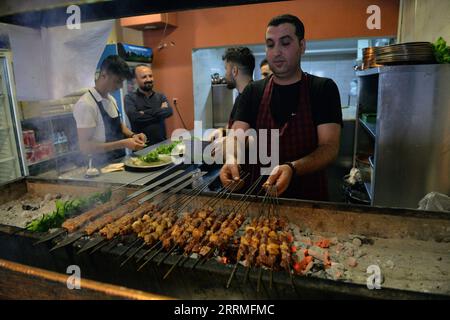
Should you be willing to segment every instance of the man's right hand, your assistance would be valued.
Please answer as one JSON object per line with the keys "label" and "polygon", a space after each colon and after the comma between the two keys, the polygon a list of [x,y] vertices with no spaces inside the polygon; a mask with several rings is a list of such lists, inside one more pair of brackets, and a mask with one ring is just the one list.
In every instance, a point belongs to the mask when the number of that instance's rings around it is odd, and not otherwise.
{"label": "man's right hand", "polygon": [[129,138],[127,139],[123,139],[123,147],[126,148],[130,149],[134,151],[140,150],[144,148],[145,144],[138,140],[133,138]]}
{"label": "man's right hand", "polygon": [[239,190],[244,185],[242,180],[240,178],[239,170],[239,166],[236,164],[224,164],[220,171],[220,179],[222,183],[222,185],[227,186],[238,183],[238,184],[234,190]]}

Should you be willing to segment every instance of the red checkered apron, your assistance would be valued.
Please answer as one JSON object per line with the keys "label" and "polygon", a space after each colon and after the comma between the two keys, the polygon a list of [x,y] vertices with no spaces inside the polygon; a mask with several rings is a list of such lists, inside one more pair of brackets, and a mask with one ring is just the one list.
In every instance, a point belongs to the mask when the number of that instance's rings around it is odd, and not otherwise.
{"label": "red checkered apron", "polygon": [[[273,77],[271,77],[266,86],[264,91],[256,121],[256,130],[261,129],[268,129],[268,136],[270,133],[270,129],[280,129],[279,154],[279,163],[297,160],[313,152],[317,147],[318,143],[317,130],[314,124],[312,116],[309,92],[309,77],[303,72],[300,88],[300,99],[298,107],[295,114],[292,114],[288,121],[280,128],[273,119],[270,108],[270,104],[273,86]],[[320,171],[300,176],[294,175],[288,188],[281,197],[326,201],[328,197],[327,180],[325,171]],[[260,171],[261,165],[251,165],[252,181],[255,181],[260,175]],[[267,140],[269,145],[267,150],[270,150],[270,135]]]}

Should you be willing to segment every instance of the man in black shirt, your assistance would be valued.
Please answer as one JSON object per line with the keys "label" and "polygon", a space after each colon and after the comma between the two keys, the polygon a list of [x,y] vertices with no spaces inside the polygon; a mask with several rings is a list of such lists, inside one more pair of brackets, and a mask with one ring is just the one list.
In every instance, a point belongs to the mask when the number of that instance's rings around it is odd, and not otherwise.
{"label": "man in black shirt", "polygon": [[[229,90],[237,89],[238,95],[235,100],[231,112],[229,116],[228,123],[225,129],[231,129],[234,121],[236,112],[242,93],[247,85],[253,81],[253,75],[255,64],[255,59],[251,50],[246,47],[231,47],[227,49],[222,57],[225,65],[225,76],[227,87]],[[213,152],[214,155],[219,149],[224,149],[224,128],[221,128],[212,132],[209,138],[214,139],[215,146]]]}
{"label": "man in black shirt", "polygon": [[255,59],[251,50],[246,47],[232,47],[227,49],[222,58],[225,64],[225,77],[228,89],[237,89],[239,93],[234,103],[229,119],[228,128],[231,128],[235,115],[237,106],[239,102],[241,93],[249,83],[253,81],[253,73],[255,65]]}
{"label": "man in black shirt", "polygon": [[272,74],[272,70],[271,72],[268,62],[266,58],[265,58],[261,61],[260,66],[260,70],[262,79],[264,79],[271,75]]}
{"label": "man in black shirt", "polygon": [[125,109],[132,127],[135,132],[143,132],[147,137],[148,143],[152,145],[160,142],[166,139],[165,119],[172,115],[173,111],[166,97],[162,94],[153,91],[153,74],[151,69],[148,65],[142,64],[135,67],[135,78],[139,88],[134,92],[126,95],[125,100]]}
{"label": "man in black shirt", "polygon": [[[280,134],[279,145],[279,155],[280,165],[275,168],[265,183],[264,187],[275,186],[277,195],[288,197],[316,200],[327,200],[327,183],[324,169],[336,158],[339,150],[339,143],[342,118],[339,93],[336,84],[330,79],[317,77],[304,73],[300,66],[301,56],[305,51],[304,25],[297,17],[290,15],[280,15],[270,21],[266,30],[266,56],[273,75],[267,78],[248,85],[242,94],[236,112],[232,129],[278,129]],[[236,158],[227,154],[227,162],[222,168],[220,176],[222,183],[226,185],[240,180],[239,171]],[[253,182],[259,176],[261,165],[250,166]]]}
{"label": "man in black shirt", "polygon": [[[316,79],[319,78],[312,75],[308,75],[312,81],[320,81],[318,90],[321,94],[316,97],[314,108],[311,109],[313,121],[316,126],[328,123],[335,123],[342,124],[342,115],[340,101],[340,96],[336,85],[333,80],[326,78]],[[299,91],[301,80],[292,84],[283,86],[274,83],[270,108],[272,115],[277,123],[281,125],[285,124],[297,106],[297,101],[299,100],[300,90]],[[268,79],[259,80],[251,84],[240,97],[239,102],[236,106],[235,119],[249,123],[250,127],[254,128],[260,102]],[[247,105],[251,107],[242,107]]]}

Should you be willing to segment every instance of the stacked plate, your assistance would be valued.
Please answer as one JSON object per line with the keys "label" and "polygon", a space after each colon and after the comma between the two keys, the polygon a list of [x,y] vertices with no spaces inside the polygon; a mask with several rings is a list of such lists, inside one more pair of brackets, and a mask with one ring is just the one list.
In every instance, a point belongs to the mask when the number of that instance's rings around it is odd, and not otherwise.
{"label": "stacked plate", "polygon": [[364,48],[362,49],[363,55],[363,62],[361,68],[363,70],[370,68],[382,66],[376,63],[375,47],[367,47],[369,48]]}
{"label": "stacked plate", "polygon": [[375,60],[376,64],[386,65],[403,64],[420,64],[435,63],[435,59],[432,44],[428,42],[411,42],[409,43],[398,44],[379,47],[374,47]]}

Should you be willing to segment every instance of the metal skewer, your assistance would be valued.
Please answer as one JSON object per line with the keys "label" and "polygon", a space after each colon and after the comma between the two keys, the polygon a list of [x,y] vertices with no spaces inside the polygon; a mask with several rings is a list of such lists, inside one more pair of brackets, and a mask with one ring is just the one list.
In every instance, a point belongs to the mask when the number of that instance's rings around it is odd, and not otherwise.
{"label": "metal skewer", "polygon": [[[49,241],[63,234],[67,233],[67,230],[62,228],[60,230],[53,232],[50,233],[42,238],[38,241],[33,244],[35,246],[42,243]],[[21,231],[26,229],[22,229],[18,231]]]}
{"label": "metal skewer", "polygon": [[80,254],[97,246],[98,245],[104,243],[102,242],[108,243],[106,239],[105,238],[101,236],[97,236],[97,237],[92,238],[76,253],[79,254]]}
{"label": "metal skewer", "polygon": [[125,187],[129,186],[134,183],[135,183],[140,180],[148,177],[152,175],[154,175],[154,177],[149,181],[147,183],[152,181],[156,179],[158,177],[169,171],[174,168],[178,166],[178,164],[172,164],[174,165],[170,165],[161,171],[159,172],[152,172],[146,175],[134,180],[130,182],[128,182],[113,189],[111,189],[111,192],[113,192]]}
{"label": "metal skewer", "polygon": [[249,279],[249,273],[251,269],[251,266],[250,263],[248,267],[246,267],[246,271],[244,277],[243,283],[244,285],[246,284],[248,279]]}
{"label": "metal skewer", "polygon": [[118,238],[113,239],[111,242],[110,242],[106,240],[95,247],[93,249],[89,254],[90,255],[94,253],[102,248],[106,247],[108,245],[113,244],[118,242]]}
{"label": "metal skewer", "polygon": [[143,244],[142,244],[134,250],[132,254],[127,257],[120,265],[120,267],[123,267],[134,255],[146,245],[145,241]]}
{"label": "metal skewer", "polygon": [[260,291],[262,276],[262,267],[260,267],[257,281],[257,292],[261,292]]}
{"label": "metal skewer", "polygon": [[162,245],[157,251],[142,264],[137,270],[138,271],[139,271],[148,263],[152,261],[154,257],[160,253],[164,248]]}
{"label": "metal skewer", "polygon": [[151,248],[144,252],[144,254],[135,261],[138,262],[144,258],[158,246],[161,242],[162,241],[159,241],[155,243]]}
{"label": "metal skewer", "polygon": [[231,283],[232,280],[236,272],[239,262],[238,260],[234,266],[230,276],[226,285],[227,290],[230,287]]}
{"label": "metal skewer", "polygon": [[133,248],[133,247],[141,241],[141,238],[138,238],[132,242],[122,253],[121,252],[117,258],[120,258]]}
{"label": "metal skewer", "polygon": [[[147,178],[152,175],[155,176],[148,182],[152,181],[161,175],[169,171],[178,165],[173,165],[157,173],[153,172],[121,185],[117,187],[111,189],[111,193],[112,193],[120,189],[128,186],[142,179]],[[67,232],[68,231],[62,228],[60,230],[56,231],[45,236],[35,243],[33,244],[36,245],[49,241]],[[139,195],[138,193],[133,193],[124,199],[121,203],[124,203]],[[152,187],[158,186],[162,182],[166,181],[167,177],[166,177],[153,184],[152,183]],[[182,170],[176,172],[179,174],[183,172]],[[18,232],[26,229],[21,229],[16,232]],[[56,248],[52,249],[55,250]]]}
{"label": "metal skewer", "polygon": [[293,289],[295,292],[295,286],[294,279],[292,274],[292,270],[291,269],[290,264],[288,264],[288,271],[290,278],[290,282]]}
{"label": "metal skewer", "polygon": [[85,230],[81,230],[71,234],[65,238],[60,242],[52,248],[50,249],[50,253],[51,252],[59,248],[69,245],[86,235],[87,234],[83,231]]}
{"label": "metal skewer", "polygon": [[273,265],[270,270],[269,286],[270,289],[272,289],[273,279]]}
{"label": "metal skewer", "polygon": [[[157,203],[160,203],[164,201],[169,198],[172,194],[177,192],[179,191],[191,183],[191,181],[186,181],[177,187],[173,189],[162,199]],[[158,242],[143,254],[137,261],[138,262],[139,261],[154,249],[160,242],[158,240]],[[137,243],[140,239],[138,239],[140,238],[136,239],[130,247],[121,254],[121,256],[129,251],[133,245]],[[135,251],[135,252],[132,256],[138,252],[139,251]],[[162,210],[160,211],[164,211],[166,210]]]}
{"label": "metal skewer", "polygon": [[174,263],[165,275],[164,274],[163,280],[165,280],[175,268],[180,262],[184,257],[183,255],[180,255],[179,259],[177,260],[175,264]]}
{"label": "metal skewer", "polygon": [[[236,213],[245,205],[247,205],[247,209],[250,204],[250,203],[246,204],[245,201],[249,196],[256,188],[262,178],[262,176],[261,175],[240,199],[239,199],[237,204],[228,212],[232,213]],[[196,261],[192,267],[192,269],[195,269],[200,262],[202,266],[205,263],[215,251],[217,248],[217,246],[215,246],[204,256],[200,258]],[[242,224],[245,225],[245,223]]]}
{"label": "metal skewer", "polygon": [[157,264],[157,266],[160,266],[164,260],[166,260],[168,256],[174,252],[178,247],[178,244],[175,244],[163,257]]}

